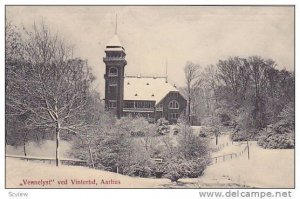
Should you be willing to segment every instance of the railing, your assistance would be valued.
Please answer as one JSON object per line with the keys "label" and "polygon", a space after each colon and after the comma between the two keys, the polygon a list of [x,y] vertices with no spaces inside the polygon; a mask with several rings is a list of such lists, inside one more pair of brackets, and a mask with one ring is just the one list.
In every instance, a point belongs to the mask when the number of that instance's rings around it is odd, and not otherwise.
{"label": "railing", "polygon": [[[213,165],[211,164],[216,164],[220,162],[224,162],[228,160],[233,160],[231,159],[236,158],[242,155],[247,152],[248,149],[249,151],[249,145],[247,146],[245,146],[244,149],[239,152],[235,153],[225,154],[226,155],[216,156],[211,158],[211,163],[209,164]],[[249,156],[249,153],[248,154]]]}
{"label": "railing", "polygon": [[154,108],[123,108],[123,111],[126,112],[154,112]]}
{"label": "railing", "polygon": [[[33,160],[42,161],[44,164],[46,161],[49,162],[51,165],[51,163],[56,161],[56,159],[55,158],[47,157],[28,156],[24,156],[14,155],[6,154],[5,156],[10,158],[14,158],[21,159],[29,161],[29,160]],[[61,158],[58,160],[62,163],[72,162],[73,163],[86,164],[86,161],[78,159],[66,158]]]}
{"label": "railing", "polygon": [[[229,142],[228,140],[228,142],[220,144],[214,148],[212,149],[215,151],[220,151],[222,149],[231,145],[236,145],[247,144],[247,143],[246,141],[234,142],[236,141],[231,141]],[[249,143],[250,147],[252,144],[250,141]]]}
{"label": "railing", "polygon": [[123,62],[127,63],[124,57],[104,57],[103,59],[104,63],[106,61],[125,61]]}

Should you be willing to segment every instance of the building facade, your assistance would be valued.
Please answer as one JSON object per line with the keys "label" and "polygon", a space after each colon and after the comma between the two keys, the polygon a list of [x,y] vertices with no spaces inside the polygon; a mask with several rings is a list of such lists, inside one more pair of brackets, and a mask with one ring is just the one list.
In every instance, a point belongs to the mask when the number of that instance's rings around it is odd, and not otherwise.
{"label": "building facade", "polygon": [[125,67],[127,63],[125,57],[126,55],[125,50],[116,34],[106,46],[105,51],[106,56],[103,58],[106,68],[104,77],[105,79],[105,106],[107,110],[115,114],[119,118],[127,115],[147,117],[149,121],[154,121],[160,118],[165,118],[171,123],[176,123],[181,114],[185,114],[187,102],[185,98],[181,95],[176,87],[171,85],[167,80],[167,77],[145,76],[137,75],[139,76],[124,76]]}

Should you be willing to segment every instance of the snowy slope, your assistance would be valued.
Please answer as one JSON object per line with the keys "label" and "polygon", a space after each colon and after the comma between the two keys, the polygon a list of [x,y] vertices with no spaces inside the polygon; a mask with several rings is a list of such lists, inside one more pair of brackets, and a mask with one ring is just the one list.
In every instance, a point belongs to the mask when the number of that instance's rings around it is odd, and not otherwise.
{"label": "snowy slope", "polygon": [[[247,185],[252,187],[269,188],[294,188],[294,150],[290,149],[263,149],[255,144],[257,143],[252,143],[250,147],[250,158],[248,161],[247,152],[237,158],[232,160],[227,161],[212,165],[206,169],[204,177],[209,178],[215,178],[226,177],[231,180],[239,184],[243,185]],[[237,152],[236,146],[231,147]],[[221,150],[218,155],[223,153]],[[245,146],[241,145],[241,149]],[[228,149],[224,148],[228,153]]]}
{"label": "snowy slope", "polygon": [[[30,156],[34,156],[51,157],[55,157],[55,142],[50,140],[47,140],[40,144],[39,144],[32,142],[27,143],[26,146],[27,155]],[[68,152],[71,148],[71,143],[67,142],[68,141],[61,140],[60,143],[60,156],[64,157],[68,157]],[[23,148],[23,146],[15,147],[8,145],[6,147],[6,154],[17,155],[24,155]]]}
{"label": "snowy slope", "polygon": [[[181,179],[179,184],[172,183],[167,179],[156,179],[136,178],[122,175],[110,172],[97,170],[84,167],[74,166],[68,166],[64,165],[58,168],[53,165],[43,163],[19,160],[18,159],[6,158],[6,184],[7,188],[24,187],[27,185],[20,185],[20,183],[24,184],[23,180],[45,180],[53,179],[54,183],[46,186],[38,185],[31,185],[26,187],[63,188],[61,187],[76,188],[160,188],[216,188],[241,187],[280,188],[294,188],[294,149],[283,150],[261,149],[256,143],[252,143],[250,147],[250,161],[245,153],[236,158],[223,162],[221,161],[216,164],[209,166],[205,171],[202,177],[194,179]],[[244,148],[246,144],[230,145],[217,152],[213,153],[212,156],[222,155],[234,152],[238,152]],[[36,155],[40,156],[44,153],[44,155],[51,156],[49,151],[53,143],[46,142],[39,150],[35,150],[33,145],[27,148],[33,151],[30,155]],[[97,181],[97,185],[91,184],[71,184],[71,179],[86,180],[93,180]],[[16,152],[14,148],[7,147],[7,152],[15,154],[21,153],[19,148]],[[58,180],[64,180],[68,179],[68,184],[63,185],[57,184]],[[102,179],[106,182],[121,182],[116,184],[101,183]],[[223,137],[221,143],[225,143],[228,138]],[[67,147],[63,147],[67,152]]]}

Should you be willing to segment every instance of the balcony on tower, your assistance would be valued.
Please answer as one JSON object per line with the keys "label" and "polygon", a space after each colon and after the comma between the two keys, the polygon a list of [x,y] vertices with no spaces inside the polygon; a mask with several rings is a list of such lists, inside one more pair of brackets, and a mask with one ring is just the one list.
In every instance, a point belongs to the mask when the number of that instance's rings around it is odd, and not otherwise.
{"label": "balcony on tower", "polygon": [[103,60],[105,62],[121,62],[125,64],[127,64],[127,60],[126,62],[125,57],[104,57]]}

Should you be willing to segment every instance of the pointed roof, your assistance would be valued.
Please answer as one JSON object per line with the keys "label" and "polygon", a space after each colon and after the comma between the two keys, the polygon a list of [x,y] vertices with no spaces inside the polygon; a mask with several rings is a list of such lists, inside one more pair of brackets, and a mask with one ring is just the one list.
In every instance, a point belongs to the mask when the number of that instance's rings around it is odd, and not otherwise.
{"label": "pointed roof", "polygon": [[125,51],[125,50],[122,45],[118,36],[116,35],[118,34],[115,34],[110,41],[106,46],[105,52],[106,51]]}
{"label": "pointed roof", "polygon": [[116,35],[118,34],[115,34],[110,41],[106,46],[108,47],[109,46],[115,46],[122,47],[122,45],[118,36]]}

